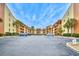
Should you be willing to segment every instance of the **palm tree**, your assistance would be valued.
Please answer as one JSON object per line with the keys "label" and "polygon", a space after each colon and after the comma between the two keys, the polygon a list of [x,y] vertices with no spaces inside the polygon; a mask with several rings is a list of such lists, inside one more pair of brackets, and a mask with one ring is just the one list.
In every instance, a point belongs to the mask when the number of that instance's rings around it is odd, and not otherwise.
{"label": "palm tree", "polygon": [[69,33],[69,29],[71,29],[71,37],[72,35],[72,30],[76,24],[76,19],[72,18],[71,18],[68,20],[67,21],[64,25],[64,27],[68,29],[68,33]]}
{"label": "palm tree", "polygon": [[72,35],[72,30],[76,24],[76,19],[72,18],[71,17],[70,21],[71,33]]}
{"label": "palm tree", "polygon": [[71,28],[70,25],[70,21],[68,19],[67,22],[64,24],[64,28],[67,28],[67,33],[69,33],[69,29]]}
{"label": "palm tree", "polygon": [[[72,18],[71,17],[70,21],[71,33],[71,38],[72,36],[72,30],[75,26],[77,22],[76,19]],[[76,38],[75,37],[72,41],[74,45],[75,44],[78,42],[76,42]]]}
{"label": "palm tree", "polygon": [[60,27],[58,30],[59,35],[63,36],[62,35],[62,33],[65,31]]}

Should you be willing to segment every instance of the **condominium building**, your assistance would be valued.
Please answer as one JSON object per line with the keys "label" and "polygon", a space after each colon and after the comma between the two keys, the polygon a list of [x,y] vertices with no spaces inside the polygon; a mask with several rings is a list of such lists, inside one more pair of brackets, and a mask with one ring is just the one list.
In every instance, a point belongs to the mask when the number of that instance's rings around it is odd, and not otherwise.
{"label": "condominium building", "polygon": [[[67,21],[68,20],[71,18],[74,18],[74,15],[73,4],[71,4],[65,14],[62,19],[62,28],[64,31],[64,33],[67,33],[67,28],[64,28],[64,25]],[[69,29],[69,33],[71,33],[71,29]]]}
{"label": "condominium building", "polygon": [[24,24],[20,24],[18,27],[17,25],[16,32],[20,34],[21,33],[30,33],[30,28]]}
{"label": "condominium building", "polygon": [[34,34],[37,34],[37,29],[35,27],[34,32]]}
{"label": "condominium building", "polygon": [[[72,18],[76,19],[76,23],[77,22],[75,26],[73,27],[72,32],[73,33],[79,33],[79,3],[73,3],[73,5],[72,3],[66,12],[62,19],[62,29],[65,30],[64,33],[68,33],[67,30],[68,29],[63,27],[65,26],[63,26],[67,21],[68,20]],[[71,33],[71,29],[69,29],[69,33]]]}
{"label": "condominium building", "polygon": [[47,34],[47,29],[45,28],[42,29],[42,34]]}
{"label": "condominium building", "polygon": [[41,29],[39,28],[37,29],[36,30],[36,34],[41,34]]}
{"label": "condominium building", "polygon": [[[38,29],[32,29],[24,24],[23,24],[18,27],[15,27],[17,26],[12,24],[17,20],[15,17],[14,17],[5,3],[0,3],[0,33],[6,34],[4,33],[8,32],[13,33],[17,32],[18,33],[25,33],[38,34],[44,34],[51,33],[55,35],[58,35],[59,34],[58,30],[62,25],[62,30],[64,30],[63,34],[64,33],[68,33],[67,30],[67,28],[64,28],[64,25],[67,21],[68,20],[72,18],[76,19],[76,23],[77,21],[76,25],[72,28],[72,33],[79,33],[79,3],[74,3],[70,5],[68,9],[64,15],[61,22],[61,20],[58,20],[54,25],[50,25],[45,28],[41,29],[40,28]],[[69,33],[71,33],[71,29],[69,29]]]}
{"label": "condominium building", "polygon": [[54,26],[50,25],[46,27],[47,29],[47,33],[49,33],[53,34],[53,27]]}
{"label": "condominium building", "polygon": [[53,26],[53,35],[60,35],[59,30],[61,28],[61,24],[62,20],[58,20]]}
{"label": "condominium building", "polygon": [[4,4],[0,4],[0,33],[4,33]]}
{"label": "condominium building", "polygon": [[17,33],[24,33],[24,25],[22,24],[20,25],[16,28]]}
{"label": "condominium building", "polygon": [[35,34],[35,29],[30,29],[30,34]]}
{"label": "condominium building", "polygon": [[2,3],[0,3],[0,33],[6,34],[4,33],[8,32],[12,33],[16,32],[16,26],[13,25],[14,21],[16,21],[16,19],[12,14],[6,4]]}
{"label": "condominium building", "polygon": [[[17,26],[13,24],[15,23],[17,19],[13,16],[9,9],[5,3],[0,3],[0,33],[1,33],[5,34],[6,32],[13,33],[30,33],[30,27],[29,27],[24,24],[23,23],[16,27]],[[20,20],[20,22],[21,22],[21,21]]]}
{"label": "condominium building", "polygon": [[24,28],[24,33],[30,33],[30,26],[29,28],[26,24]]}

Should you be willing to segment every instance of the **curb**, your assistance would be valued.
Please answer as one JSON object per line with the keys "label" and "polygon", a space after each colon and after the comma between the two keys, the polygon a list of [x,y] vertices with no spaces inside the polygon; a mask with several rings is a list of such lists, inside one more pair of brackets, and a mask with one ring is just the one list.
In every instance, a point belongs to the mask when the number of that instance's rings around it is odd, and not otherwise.
{"label": "curb", "polygon": [[0,37],[0,38],[4,38],[5,37]]}
{"label": "curb", "polygon": [[16,36],[2,36],[4,37],[0,37],[1,38],[7,38],[14,37],[18,37]]}
{"label": "curb", "polygon": [[79,50],[69,45],[71,42],[68,42],[67,44],[66,42],[66,46],[72,49],[78,53],[79,53]]}

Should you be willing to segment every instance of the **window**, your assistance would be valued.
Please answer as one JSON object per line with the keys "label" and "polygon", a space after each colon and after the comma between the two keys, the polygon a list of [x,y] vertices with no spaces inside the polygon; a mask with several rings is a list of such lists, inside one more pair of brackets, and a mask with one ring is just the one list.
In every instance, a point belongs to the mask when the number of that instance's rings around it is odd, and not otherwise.
{"label": "window", "polygon": [[21,31],[21,33],[24,33],[24,31]]}
{"label": "window", "polygon": [[14,23],[12,23],[12,24],[14,28]]}
{"label": "window", "polygon": [[10,33],[10,28],[9,31]]}
{"label": "window", "polygon": [[9,22],[9,26],[10,28],[10,24]]}

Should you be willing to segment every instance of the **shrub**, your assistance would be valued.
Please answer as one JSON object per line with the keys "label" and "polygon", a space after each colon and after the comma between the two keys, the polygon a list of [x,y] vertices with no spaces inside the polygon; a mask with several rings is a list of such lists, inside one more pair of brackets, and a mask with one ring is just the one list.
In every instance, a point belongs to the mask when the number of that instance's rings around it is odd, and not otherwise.
{"label": "shrub", "polygon": [[12,33],[13,36],[15,36],[19,35],[19,33]]}
{"label": "shrub", "polygon": [[72,34],[73,37],[79,37],[79,34],[73,33],[75,34]]}
{"label": "shrub", "polygon": [[63,34],[63,36],[70,37],[72,35],[70,33],[67,33]]}
{"label": "shrub", "polygon": [[7,32],[6,31],[5,36],[15,36],[20,34],[14,32],[14,33]]}
{"label": "shrub", "polygon": [[73,36],[71,37],[79,37],[79,34],[74,33],[70,34],[72,33],[66,33],[64,34],[62,35],[64,36],[69,37]]}
{"label": "shrub", "polygon": [[1,34],[0,32],[0,37],[3,36],[2,32]]}
{"label": "shrub", "polygon": [[5,35],[6,36],[11,36],[11,33],[10,32],[6,32]]}

